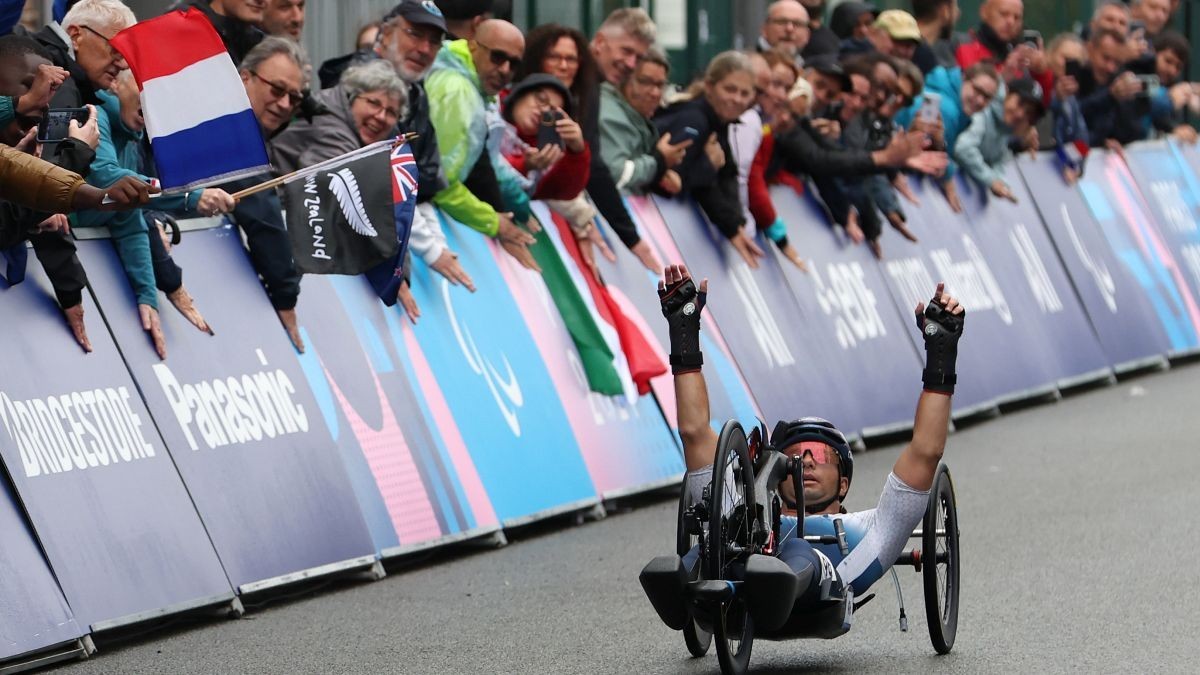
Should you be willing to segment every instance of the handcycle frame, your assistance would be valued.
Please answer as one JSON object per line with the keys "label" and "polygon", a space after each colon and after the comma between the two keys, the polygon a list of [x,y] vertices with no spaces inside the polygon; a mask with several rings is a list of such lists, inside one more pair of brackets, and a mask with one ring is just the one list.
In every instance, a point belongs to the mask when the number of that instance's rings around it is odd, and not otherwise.
{"label": "handcycle frame", "polygon": [[[678,541],[681,556],[686,543],[698,542],[701,562],[698,579],[691,580],[691,618],[684,630],[689,651],[696,657],[707,652],[709,632],[717,645],[718,657],[723,673],[742,673],[747,670],[756,628],[746,601],[738,592],[743,582],[737,578],[752,555],[778,556],[785,505],[797,513],[796,536],[818,545],[836,545],[844,556],[849,551],[840,519],[834,519],[834,535],[805,535],[801,460],[769,445],[764,427],[756,427],[747,438],[739,422],[731,420],[724,425],[719,438],[712,479],[700,504],[687,505],[686,488],[681,495]],[[932,644],[939,654],[950,653],[956,635],[959,581],[958,523],[953,486],[948,469],[943,463],[937,469],[922,526],[910,536],[921,540],[921,547],[903,551],[890,569],[900,610],[900,629],[907,632],[907,618],[896,566],[906,565],[923,574],[926,614]],[[819,604],[811,611],[792,616],[781,628],[758,636],[766,639],[835,638],[849,631],[854,612],[873,598],[873,593],[856,602],[851,587],[838,594],[826,579],[822,584]],[[789,503],[779,488],[788,477],[793,478],[795,501]],[[726,497],[740,491],[741,500]]]}

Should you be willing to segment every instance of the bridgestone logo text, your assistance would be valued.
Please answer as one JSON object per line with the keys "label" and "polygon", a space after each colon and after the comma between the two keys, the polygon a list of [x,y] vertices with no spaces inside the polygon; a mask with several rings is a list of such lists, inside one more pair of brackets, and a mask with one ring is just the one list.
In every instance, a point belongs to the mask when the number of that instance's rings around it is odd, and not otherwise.
{"label": "bridgestone logo text", "polygon": [[191,449],[200,449],[192,430],[198,431],[202,441],[210,449],[309,431],[305,410],[291,399],[296,390],[287,375],[281,369],[218,379],[190,384],[180,384],[166,364],[154,364],[153,370],[167,398]]}
{"label": "bridgestone logo text", "polygon": [[12,400],[5,392],[0,392],[0,422],[10,437],[16,442],[25,476],[29,478],[120,464],[155,457],[155,450],[145,439],[140,418],[129,406],[130,395],[125,386],[70,393],[40,399]]}

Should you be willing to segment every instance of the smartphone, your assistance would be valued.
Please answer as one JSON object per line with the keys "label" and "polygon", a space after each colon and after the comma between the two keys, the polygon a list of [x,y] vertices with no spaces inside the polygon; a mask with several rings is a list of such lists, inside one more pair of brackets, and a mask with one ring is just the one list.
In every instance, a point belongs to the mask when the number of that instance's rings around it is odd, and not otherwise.
{"label": "smartphone", "polygon": [[940,110],[940,95],[927,91],[923,95],[924,97],[918,112],[918,118],[922,121],[931,124],[936,124],[941,115]]}
{"label": "smartphone", "polygon": [[1140,83],[1142,92],[1148,96],[1155,94],[1161,85],[1157,75],[1146,75],[1140,74],[1135,76]]}
{"label": "smartphone", "polygon": [[47,110],[39,123],[36,139],[39,143],[47,144],[60,142],[68,138],[69,124],[72,119],[77,120],[81,126],[88,121],[91,112],[86,108],[56,108]]}
{"label": "smartphone", "polygon": [[699,136],[699,131],[693,127],[689,126],[683,128],[682,133],[684,139],[689,140],[696,141]]}
{"label": "smartphone", "polygon": [[1018,44],[1028,44],[1036,49],[1040,49],[1042,44],[1043,37],[1039,30],[1027,29],[1022,32],[1022,34]]}
{"label": "smartphone", "polygon": [[1083,62],[1076,59],[1067,59],[1064,63],[1064,69],[1065,75],[1075,78],[1077,81],[1081,79],[1085,69]]}
{"label": "smartphone", "polygon": [[563,113],[556,110],[543,112],[537,134],[537,146],[539,150],[550,145],[556,145],[563,148],[563,142],[557,130],[556,124],[558,120],[563,118]]}

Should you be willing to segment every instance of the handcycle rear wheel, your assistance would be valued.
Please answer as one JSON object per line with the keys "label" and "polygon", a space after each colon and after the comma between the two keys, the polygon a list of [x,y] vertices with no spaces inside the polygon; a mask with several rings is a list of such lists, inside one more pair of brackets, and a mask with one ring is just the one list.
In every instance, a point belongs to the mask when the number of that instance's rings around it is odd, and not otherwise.
{"label": "handcycle rear wheel", "polygon": [[[690,504],[687,477],[685,476],[681,490],[679,502],[677,526],[677,554],[682,557],[698,544],[699,536],[692,534],[688,534],[684,520],[684,512]],[[699,626],[693,617],[687,623],[682,631],[687,648],[690,654],[695,657],[702,657],[707,653],[712,641],[712,634]],[[691,575],[691,579],[695,580],[698,576],[699,564],[696,573]]]}
{"label": "handcycle rear wheel", "polygon": [[942,463],[937,469],[922,527],[922,560],[926,613],[931,641],[938,654],[949,654],[954,644],[957,626],[960,572],[959,533],[954,488],[948,468]]}
{"label": "handcycle rear wheel", "polygon": [[[711,580],[730,579],[733,571],[732,566],[739,558],[752,551],[752,527],[755,516],[754,481],[753,469],[749,460],[746,436],[740,424],[730,420],[724,426],[719,438],[710,493],[710,518],[704,577]],[[736,595],[719,607],[713,622],[717,653],[722,672],[728,675],[745,673],[748,668],[753,642],[753,623],[744,601]]]}

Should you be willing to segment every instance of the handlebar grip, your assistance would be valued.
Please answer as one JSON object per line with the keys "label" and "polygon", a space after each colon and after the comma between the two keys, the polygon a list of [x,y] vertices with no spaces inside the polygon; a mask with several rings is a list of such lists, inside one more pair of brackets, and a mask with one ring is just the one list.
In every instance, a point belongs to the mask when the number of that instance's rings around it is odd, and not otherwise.
{"label": "handlebar grip", "polygon": [[834,519],[833,524],[835,532],[836,542],[842,555],[849,555],[849,549],[846,540],[845,530],[843,525],[841,519]]}

